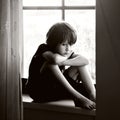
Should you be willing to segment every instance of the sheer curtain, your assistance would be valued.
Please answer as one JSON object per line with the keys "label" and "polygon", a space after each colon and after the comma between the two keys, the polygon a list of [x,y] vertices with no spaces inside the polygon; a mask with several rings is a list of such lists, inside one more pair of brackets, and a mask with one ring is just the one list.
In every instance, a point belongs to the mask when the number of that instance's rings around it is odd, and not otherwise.
{"label": "sheer curtain", "polygon": [[22,37],[22,0],[0,0],[0,120],[22,120],[23,118],[21,93],[22,93],[21,88],[21,82],[22,56],[22,44],[23,46]]}

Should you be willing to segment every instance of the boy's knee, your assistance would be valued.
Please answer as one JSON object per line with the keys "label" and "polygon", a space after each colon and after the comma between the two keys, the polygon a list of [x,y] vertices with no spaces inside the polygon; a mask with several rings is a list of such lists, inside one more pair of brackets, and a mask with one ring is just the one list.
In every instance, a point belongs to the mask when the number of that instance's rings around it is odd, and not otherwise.
{"label": "boy's knee", "polygon": [[40,72],[43,73],[47,71],[47,73],[50,69],[51,71],[51,68],[54,68],[58,66],[47,62],[45,62],[42,67],[41,66]]}
{"label": "boy's knee", "polygon": [[57,68],[58,66],[58,65],[50,63],[47,63],[46,66],[48,68]]}
{"label": "boy's knee", "polygon": [[54,67],[59,66],[57,64],[49,63],[46,64],[49,66]]}

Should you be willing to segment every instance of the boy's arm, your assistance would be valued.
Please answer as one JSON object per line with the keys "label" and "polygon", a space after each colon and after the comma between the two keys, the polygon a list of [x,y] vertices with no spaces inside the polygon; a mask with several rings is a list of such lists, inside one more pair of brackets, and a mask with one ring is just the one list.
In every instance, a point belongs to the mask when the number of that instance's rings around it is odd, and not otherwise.
{"label": "boy's arm", "polygon": [[50,63],[60,65],[61,63],[62,62],[66,60],[67,60],[68,57],[66,56],[62,56],[56,53],[50,52],[52,51],[47,51],[43,53],[43,57]]}
{"label": "boy's arm", "polygon": [[61,62],[61,65],[74,66],[82,66],[90,64],[89,63],[87,59],[81,55],[75,54],[73,54],[69,59],[65,59],[67,60]]}
{"label": "boy's arm", "polygon": [[60,66],[62,65],[67,66],[83,66],[88,64],[88,60],[84,57],[80,55],[74,54],[72,53],[74,52],[69,53],[68,55],[64,56],[61,55],[56,53],[52,53],[51,51],[45,51],[47,52],[43,53],[43,56],[48,62],[56,64]]}

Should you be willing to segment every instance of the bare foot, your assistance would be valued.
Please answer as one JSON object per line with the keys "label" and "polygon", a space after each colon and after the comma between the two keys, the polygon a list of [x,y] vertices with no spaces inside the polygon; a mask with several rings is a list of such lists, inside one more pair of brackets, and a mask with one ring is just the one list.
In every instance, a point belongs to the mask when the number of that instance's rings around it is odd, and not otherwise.
{"label": "bare foot", "polygon": [[87,99],[83,101],[79,100],[81,101],[77,100],[75,100],[75,105],[76,107],[80,107],[91,110],[96,109],[96,103],[88,99]]}

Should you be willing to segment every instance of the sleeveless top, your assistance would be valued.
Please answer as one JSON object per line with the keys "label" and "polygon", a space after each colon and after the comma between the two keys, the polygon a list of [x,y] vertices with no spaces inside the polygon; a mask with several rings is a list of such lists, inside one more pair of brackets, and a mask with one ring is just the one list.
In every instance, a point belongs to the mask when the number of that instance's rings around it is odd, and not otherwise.
{"label": "sleeveless top", "polygon": [[[26,88],[27,90],[30,94],[35,92],[36,91],[44,89],[44,85],[47,85],[48,82],[50,82],[50,81],[48,80],[43,80],[41,73],[40,75],[40,70],[42,66],[46,60],[42,55],[43,53],[47,51],[51,51],[48,45],[46,44],[41,44],[38,48],[36,52],[33,57],[29,66],[29,72],[28,81],[26,85]],[[61,66],[59,67],[61,71],[64,71],[65,70],[65,66]],[[53,84],[51,79],[51,82],[52,83],[49,83],[50,84],[48,85]],[[47,74],[49,74],[48,72]]]}

